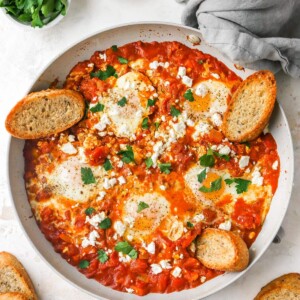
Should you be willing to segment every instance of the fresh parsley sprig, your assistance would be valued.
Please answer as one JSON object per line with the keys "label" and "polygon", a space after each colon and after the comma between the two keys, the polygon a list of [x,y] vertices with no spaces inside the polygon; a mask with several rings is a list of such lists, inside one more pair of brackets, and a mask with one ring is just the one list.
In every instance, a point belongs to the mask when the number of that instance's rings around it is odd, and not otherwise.
{"label": "fresh parsley sprig", "polygon": [[110,65],[107,65],[107,67],[105,71],[101,70],[99,70],[95,72],[91,72],[90,75],[91,78],[98,78],[103,81],[107,79],[112,76],[116,77],[117,78],[118,76],[114,67]]}
{"label": "fresh parsley sprig", "polygon": [[132,245],[131,245],[126,241],[124,242],[118,242],[116,246],[115,245],[115,250],[124,254],[126,254],[133,259],[136,259],[138,256],[138,252],[134,249]]}
{"label": "fresh parsley sprig", "polygon": [[230,184],[234,183],[237,185],[235,186],[237,194],[240,194],[247,191],[249,186],[252,182],[249,180],[244,179],[240,178],[228,178],[230,179],[225,179],[225,181],[227,185],[232,185]]}
{"label": "fresh parsley sprig", "polygon": [[128,164],[132,162],[135,162],[133,149],[132,148],[130,145],[127,145],[126,148],[126,150],[120,150],[117,154],[122,156],[121,160],[126,163]]}
{"label": "fresh parsley sprig", "polygon": [[81,167],[81,178],[84,184],[91,184],[96,183],[96,180],[91,169],[92,168],[86,167]]}
{"label": "fresh parsley sprig", "polygon": [[199,191],[206,193],[217,191],[221,189],[222,185],[222,177],[220,177],[215,180],[216,181],[211,182],[211,184],[209,188],[208,188],[204,186],[200,187]]}

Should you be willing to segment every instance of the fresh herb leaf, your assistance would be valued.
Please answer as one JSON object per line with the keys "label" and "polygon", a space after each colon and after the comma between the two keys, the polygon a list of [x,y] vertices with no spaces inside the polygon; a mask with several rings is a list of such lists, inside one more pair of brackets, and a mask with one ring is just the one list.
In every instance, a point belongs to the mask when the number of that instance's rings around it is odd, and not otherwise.
{"label": "fresh herb leaf", "polygon": [[200,172],[201,173],[197,175],[198,179],[198,182],[201,183],[203,182],[206,177],[206,168],[204,169]]}
{"label": "fresh herb leaf", "polygon": [[84,184],[89,184],[96,183],[96,181],[92,171],[91,168],[87,167],[81,167],[81,178]]}
{"label": "fresh herb leaf", "polygon": [[235,186],[237,194],[240,194],[247,191],[249,186],[251,183],[251,181],[250,180],[246,180],[241,178],[233,178],[231,179],[225,179],[226,184],[231,185],[232,183],[236,183],[236,186]]}
{"label": "fresh herb leaf", "polygon": [[90,108],[90,111],[94,113],[103,111],[104,109],[104,105],[100,103],[97,103],[96,105]]}
{"label": "fresh herb leaf", "polygon": [[159,164],[159,167],[161,172],[166,174],[170,174],[171,170],[171,163],[163,163]]}
{"label": "fresh herb leaf", "polygon": [[111,45],[111,49],[115,52],[119,51],[118,50],[118,49],[117,45],[113,45],[112,47]]}
{"label": "fresh herb leaf", "polygon": [[146,203],[142,201],[141,200],[138,204],[137,213],[138,211],[138,213],[147,208],[149,208],[149,205]]}
{"label": "fresh herb leaf", "polygon": [[99,227],[102,229],[106,229],[110,228],[112,223],[111,224],[111,220],[110,218],[106,218],[100,222]]}
{"label": "fresh herb leaf", "polygon": [[160,123],[159,122],[155,122],[154,124],[155,126],[155,128],[157,131],[160,125]]}
{"label": "fresh herb leaf", "polygon": [[180,111],[173,106],[171,106],[170,114],[174,117],[178,117],[181,113]]}
{"label": "fresh herb leaf", "polygon": [[149,158],[146,158],[145,163],[148,170],[153,164],[153,161],[151,157],[147,157]]}
{"label": "fresh herb leaf", "polygon": [[78,263],[80,264],[78,265],[80,269],[87,269],[85,268],[89,267],[90,263],[88,260],[82,260]]}
{"label": "fresh herb leaf", "polygon": [[245,142],[240,143],[243,144],[247,147],[250,148],[251,146],[250,142],[247,141]]}
{"label": "fresh herb leaf", "polygon": [[208,188],[204,186],[202,186],[199,190],[202,192],[207,193],[217,191],[221,189],[222,185],[222,177],[219,177],[219,178],[212,182],[211,183],[210,187]]}
{"label": "fresh herb leaf", "polygon": [[95,210],[93,207],[90,207],[85,210],[85,214],[90,216],[92,214],[96,211]]}
{"label": "fresh herb leaf", "polygon": [[100,249],[97,253],[98,253],[98,259],[101,263],[105,263],[108,259],[108,256],[104,250]]}
{"label": "fresh herb leaf", "polygon": [[148,118],[144,118],[142,122],[142,128],[145,129],[149,129],[149,123],[148,125],[149,119]]}
{"label": "fresh herb leaf", "polygon": [[215,151],[213,151],[213,153],[214,155],[227,161],[230,161],[230,156],[225,154],[220,154],[219,152]]}
{"label": "fresh herb leaf", "polygon": [[150,107],[155,105],[156,101],[156,99],[148,99],[147,103],[147,107]]}
{"label": "fresh herb leaf", "polygon": [[138,254],[136,250],[126,241],[127,242],[118,242],[116,246],[115,245],[115,250],[118,252],[129,255],[131,258],[136,259],[138,256]]}
{"label": "fresh herb leaf", "polygon": [[184,94],[184,98],[191,102],[195,101],[194,100],[194,97],[191,89],[188,89]]}
{"label": "fresh herb leaf", "polygon": [[109,65],[107,65],[107,67],[105,71],[99,70],[95,72],[91,72],[90,75],[91,78],[95,78],[94,77],[98,78],[103,81],[107,79],[112,76],[117,76],[116,71],[113,66]]}
{"label": "fresh herb leaf", "polygon": [[119,106],[124,107],[125,106],[127,102],[127,98],[126,97],[122,97],[117,103]]}
{"label": "fresh herb leaf", "polygon": [[131,162],[135,162],[134,157],[134,153],[131,146],[129,145],[127,145],[126,148],[128,150],[122,150],[117,153],[117,154],[122,156],[122,161],[128,164]]}
{"label": "fresh herb leaf", "polygon": [[188,220],[187,225],[188,228],[193,228],[195,226],[190,222]]}
{"label": "fresh herb leaf", "polygon": [[200,157],[200,165],[206,167],[213,167],[215,163],[215,159],[213,155],[214,154],[209,154],[209,152],[206,153],[208,154],[204,154],[204,155]]}
{"label": "fresh herb leaf", "polygon": [[198,60],[198,64],[200,64],[200,65],[204,63],[204,60],[200,60],[202,59]]}
{"label": "fresh herb leaf", "polygon": [[120,56],[119,55],[118,59],[121,64],[127,64],[128,62],[128,60],[127,59]]}
{"label": "fresh herb leaf", "polygon": [[106,158],[104,163],[103,166],[105,170],[105,171],[109,171],[109,170],[113,169],[112,165],[109,159],[107,158]]}

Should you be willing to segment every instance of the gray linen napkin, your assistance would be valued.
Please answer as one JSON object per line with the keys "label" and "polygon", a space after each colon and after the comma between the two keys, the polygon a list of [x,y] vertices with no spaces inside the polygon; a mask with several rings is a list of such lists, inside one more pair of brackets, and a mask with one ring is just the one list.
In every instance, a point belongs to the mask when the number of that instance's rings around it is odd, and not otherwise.
{"label": "gray linen napkin", "polygon": [[206,42],[218,49],[233,61],[250,68],[257,69],[269,69],[276,73],[282,68],[284,72],[295,78],[300,78],[300,0],[188,0],[177,0],[177,2],[188,2],[183,13],[182,20],[185,25],[199,28]]}

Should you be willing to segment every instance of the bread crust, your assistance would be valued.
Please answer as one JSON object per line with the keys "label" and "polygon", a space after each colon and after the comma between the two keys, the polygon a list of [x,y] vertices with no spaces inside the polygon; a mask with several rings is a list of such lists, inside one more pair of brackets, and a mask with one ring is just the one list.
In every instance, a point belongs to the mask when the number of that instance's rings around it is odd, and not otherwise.
{"label": "bread crust", "polygon": [[[255,300],[263,300],[268,298],[269,297],[274,297],[279,295],[284,292],[288,293],[292,293],[297,295],[297,299],[300,299],[300,274],[298,273],[288,273],[276,278],[261,288],[261,290],[254,299]],[[286,295],[284,300],[288,300],[290,299],[286,297]],[[277,300],[284,299],[279,297],[278,297]],[[294,300],[296,298],[290,298]]]}
{"label": "bread crust", "polygon": [[[197,251],[196,253],[197,257],[200,261],[205,267],[221,271],[228,271],[232,272],[241,271],[245,269],[248,265],[249,261],[249,252],[247,246],[242,238],[236,234],[232,232],[214,228],[206,228],[203,232],[197,241]],[[213,248],[216,249],[223,248],[221,247],[231,248],[234,252],[234,256],[232,260],[227,259],[226,263],[222,263],[221,261],[218,261],[218,257],[207,257],[204,253],[211,253]],[[217,237],[222,240],[222,245],[218,244],[214,241],[214,237]]]}
{"label": "bread crust", "polygon": [[[262,132],[267,125],[271,116],[274,106],[276,98],[276,81],[273,73],[267,70],[264,70],[256,72],[243,81],[233,95],[226,111],[224,115],[222,130],[226,137],[231,141],[241,142],[250,141],[258,137]],[[253,87],[253,84],[258,86],[263,82],[265,83],[267,87],[268,96],[264,104],[264,112],[260,119],[254,124],[252,124],[252,119],[250,115],[248,122],[249,122],[247,130],[244,131],[238,134],[234,133],[232,129],[230,129],[229,123],[232,118],[236,112],[234,111],[236,103],[239,99],[243,97],[243,92],[249,87],[250,83]],[[245,102],[245,109],[247,109],[247,102]],[[257,106],[258,111],[261,107]]]}
{"label": "bread crust", "polygon": [[[73,90],[61,89],[50,89],[31,93],[17,103],[12,109],[6,118],[5,125],[8,132],[14,137],[22,139],[34,139],[41,138],[64,131],[80,121],[83,118],[85,110],[85,101],[81,94]],[[49,101],[55,106],[55,112],[60,116],[54,124],[50,118],[45,117],[46,112],[41,112],[43,109],[43,101]],[[67,98],[72,106],[72,118],[70,112],[66,118],[65,112],[62,105],[58,105],[58,103],[54,103],[54,101],[65,101]],[[28,130],[28,125],[24,124],[30,116],[37,121],[32,124],[32,130]],[[50,130],[45,127],[48,126],[50,121],[53,126]],[[28,108],[30,108],[31,116],[27,115]]]}
{"label": "bread crust", "polygon": [[0,296],[0,300],[28,300],[28,296],[27,298],[26,295],[23,294],[18,292],[9,292],[5,293],[1,293]]}
{"label": "bread crust", "polygon": [[[28,299],[32,300],[36,300],[38,299],[35,292],[34,287],[30,278],[22,264],[21,264],[15,256],[7,252],[0,252],[0,272],[4,272],[2,271],[7,267],[11,267],[16,275],[16,276],[20,277],[20,279],[23,285],[23,289],[28,291],[28,294],[24,295]],[[12,291],[8,291],[6,292],[10,292]]]}

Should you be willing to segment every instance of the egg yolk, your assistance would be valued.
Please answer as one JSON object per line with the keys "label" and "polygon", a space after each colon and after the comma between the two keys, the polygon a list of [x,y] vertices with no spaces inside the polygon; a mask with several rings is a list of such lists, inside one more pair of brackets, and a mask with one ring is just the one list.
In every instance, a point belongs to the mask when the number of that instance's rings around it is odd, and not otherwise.
{"label": "egg yolk", "polygon": [[[203,193],[204,197],[211,200],[216,201],[218,201],[224,192],[225,188],[225,184],[223,180],[222,180],[221,184],[221,188],[219,190],[205,193]],[[213,182],[221,177],[217,174],[212,172],[209,172],[206,177],[206,178],[203,182],[203,186],[210,188],[212,183]]]}

